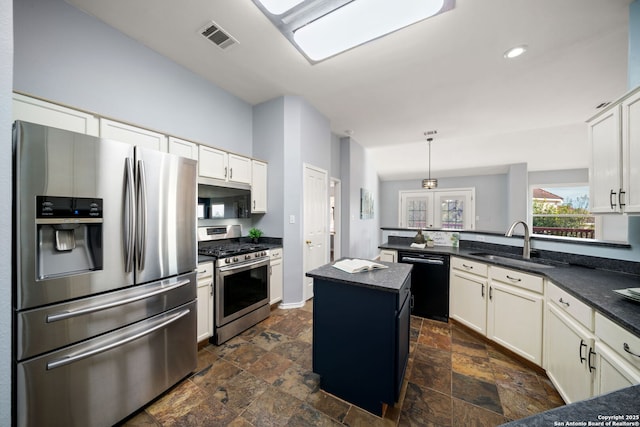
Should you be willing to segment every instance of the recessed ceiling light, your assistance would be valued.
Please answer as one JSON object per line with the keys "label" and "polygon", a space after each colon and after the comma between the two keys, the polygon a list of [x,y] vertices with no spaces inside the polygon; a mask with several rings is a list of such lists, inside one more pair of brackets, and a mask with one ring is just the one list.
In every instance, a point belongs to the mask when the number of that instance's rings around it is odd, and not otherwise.
{"label": "recessed ceiling light", "polygon": [[291,9],[295,6],[303,2],[305,0],[260,0],[260,3],[271,13],[275,15],[279,15]]}
{"label": "recessed ceiling light", "polygon": [[526,52],[528,46],[524,45],[520,45],[512,48],[508,50],[504,53],[504,58],[508,59],[512,59],[517,57],[521,55]]}

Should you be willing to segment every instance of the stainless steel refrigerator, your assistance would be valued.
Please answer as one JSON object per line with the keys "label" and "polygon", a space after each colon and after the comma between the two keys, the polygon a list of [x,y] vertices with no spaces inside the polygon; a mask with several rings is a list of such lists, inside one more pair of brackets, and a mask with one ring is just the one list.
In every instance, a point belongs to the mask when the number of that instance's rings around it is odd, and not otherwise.
{"label": "stainless steel refrigerator", "polygon": [[18,426],[105,426],[112,425],[140,408],[193,371],[196,366],[196,196],[196,161],[113,141],[24,122],[15,122],[14,127],[14,196],[13,203],[14,237],[13,299],[14,315],[14,418]]}

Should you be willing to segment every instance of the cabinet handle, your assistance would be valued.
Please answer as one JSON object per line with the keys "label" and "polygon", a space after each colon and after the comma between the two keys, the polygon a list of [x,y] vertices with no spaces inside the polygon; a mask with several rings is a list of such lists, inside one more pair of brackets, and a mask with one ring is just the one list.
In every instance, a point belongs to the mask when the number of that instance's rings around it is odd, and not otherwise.
{"label": "cabinet handle", "polygon": [[612,188],[610,191],[610,205],[612,210],[614,210],[617,205],[614,202],[614,197],[616,194],[613,190]]}
{"label": "cabinet handle", "polygon": [[519,282],[522,280],[522,279],[509,276],[510,275],[506,275],[506,278],[512,281]]}
{"label": "cabinet handle", "polygon": [[624,351],[636,357],[640,357],[640,354],[635,353],[630,350],[630,346],[625,342],[623,345],[623,347]]}
{"label": "cabinet handle", "polygon": [[253,208],[255,211],[256,207],[256,202],[254,199],[253,204]]}
{"label": "cabinet handle", "polygon": [[588,363],[589,370],[590,374],[594,369],[595,371],[595,366],[592,366],[592,355],[595,355],[596,354],[591,347],[589,348]]}
{"label": "cabinet handle", "polygon": [[466,269],[473,269],[473,266],[467,265],[463,263],[462,266]]}
{"label": "cabinet handle", "polygon": [[489,299],[492,300],[492,288],[490,285],[489,290]]}
{"label": "cabinet handle", "polygon": [[583,357],[582,354],[582,350],[583,346],[585,348],[587,347],[586,343],[583,342],[585,341],[581,339],[580,341],[579,352],[579,357],[581,365],[585,360],[586,362],[586,357]]}
{"label": "cabinet handle", "polygon": [[625,206],[626,206],[626,204],[624,200],[624,195],[625,197],[626,193],[622,188],[619,189],[618,198],[618,202],[621,209]]}
{"label": "cabinet handle", "polygon": [[411,295],[410,304],[410,308],[412,312],[414,308],[414,305],[415,295]]}
{"label": "cabinet handle", "polygon": [[229,179],[233,179],[233,168],[229,168]]}
{"label": "cabinet handle", "polygon": [[485,285],[483,284],[481,284],[481,295],[484,299],[485,295]]}
{"label": "cabinet handle", "polygon": [[571,306],[570,305],[570,303],[568,302],[563,301],[563,300],[561,297],[559,300],[559,303],[565,305],[567,307]]}
{"label": "cabinet handle", "polygon": [[227,173],[228,169],[226,166],[224,169],[224,177],[227,178]]}

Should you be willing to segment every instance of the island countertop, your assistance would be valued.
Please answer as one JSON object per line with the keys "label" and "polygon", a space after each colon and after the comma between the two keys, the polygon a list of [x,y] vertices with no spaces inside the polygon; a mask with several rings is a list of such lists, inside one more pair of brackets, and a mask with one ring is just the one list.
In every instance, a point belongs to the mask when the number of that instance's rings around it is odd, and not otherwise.
{"label": "island countertop", "polygon": [[310,271],[306,273],[306,276],[321,279],[327,279],[332,281],[371,288],[398,293],[412,269],[412,265],[408,264],[382,262],[375,261],[388,267],[386,268],[354,273],[349,273],[333,267],[333,263],[327,264]]}

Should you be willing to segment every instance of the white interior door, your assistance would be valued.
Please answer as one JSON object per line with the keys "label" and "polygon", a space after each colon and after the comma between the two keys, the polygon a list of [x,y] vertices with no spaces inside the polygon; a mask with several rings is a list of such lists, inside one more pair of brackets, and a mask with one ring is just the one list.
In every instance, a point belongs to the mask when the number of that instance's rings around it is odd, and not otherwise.
{"label": "white interior door", "polygon": [[[303,231],[304,273],[327,263],[328,257],[328,219],[329,215],[328,206],[328,172],[305,163],[304,167],[303,198],[303,216],[304,220]],[[313,279],[308,277],[304,276],[304,299],[307,300],[313,296]]]}

